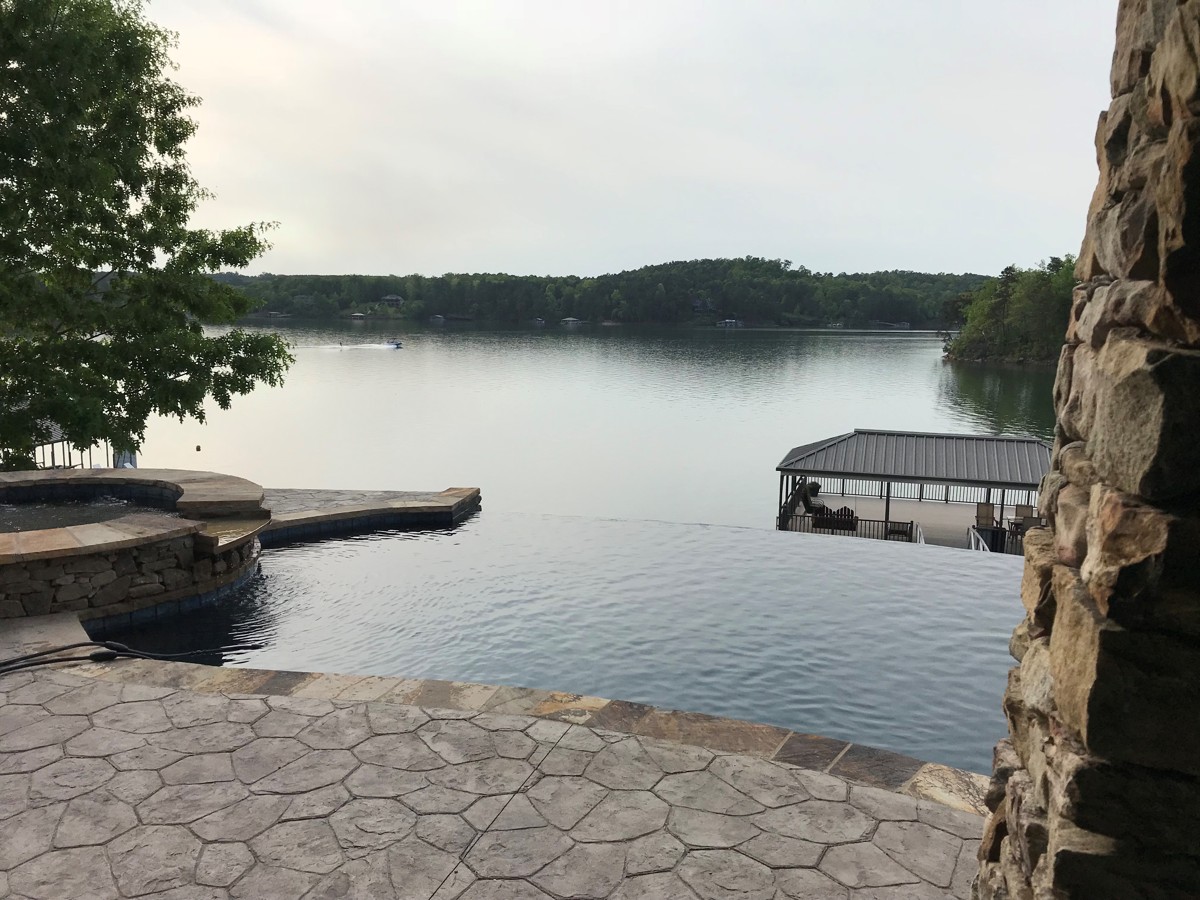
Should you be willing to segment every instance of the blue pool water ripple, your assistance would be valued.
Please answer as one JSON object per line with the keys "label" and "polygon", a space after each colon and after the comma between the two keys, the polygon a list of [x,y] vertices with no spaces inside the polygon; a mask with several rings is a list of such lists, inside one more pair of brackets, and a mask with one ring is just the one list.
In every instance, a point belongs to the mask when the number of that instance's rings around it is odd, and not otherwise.
{"label": "blue pool water ripple", "polygon": [[197,646],[253,642],[265,646],[226,654],[226,664],[511,684],[622,699],[763,722],[850,740],[979,771],[989,768],[992,744],[1006,731],[999,704],[1008,667],[1007,636],[1020,617],[1020,558],[961,550],[750,529],[485,511],[455,531],[398,532],[264,551],[260,573],[237,599],[219,610],[199,610],[189,627],[126,633],[133,646],[178,645],[184,632]]}

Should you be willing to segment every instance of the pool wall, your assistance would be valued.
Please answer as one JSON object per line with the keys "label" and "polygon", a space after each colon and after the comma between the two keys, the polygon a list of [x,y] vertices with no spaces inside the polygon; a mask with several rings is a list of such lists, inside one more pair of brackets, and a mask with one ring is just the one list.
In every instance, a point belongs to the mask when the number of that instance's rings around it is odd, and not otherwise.
{"label": "pool wall", "polygon": [[62,502],[117,497],[180,514],[137,513],[106,521],[52,528],[0,533],[0,620],[72,611],[82,620],[127,617],[142,610],[175,604],[186,598],[210,595],[245,578],[255,567],[260,549],[256,534],[269,522],[269,512],[262,507],[263,488],[249,481],[216,473],[167,470],[121,470],[95,469],[0,473],[0,502]]}
{"label": "pool wall", "polygon": [[217,473],[181,470],[94,470],[0,472],[0,502],[15,503],[91,500],[111,496],[179,513],[180,517],[141,512],[103,522],[44,529],[0,533],[0,620],[67,612],[76,614],[97,632],[212,604],[244,582],[255,569],[263,543],[272,545],[386,528],[454,525],[480,508],[480,491],[476,488],[454,488],[433,492],[272,491],[272,501],[282,508],[274,513],[264,506],[264,488],[247,480]]}
{"label": "pool wall", "polygon": [[202,524],[176,518],[137,514],[103,523],[20,533],[19,549],[0,555],[0,619],[76,611],[81,619],[117,616],[191,595],[211,592],[249,572],[258,560],[259,544],[253,537],[235,546],[219,547],[202,532]]}

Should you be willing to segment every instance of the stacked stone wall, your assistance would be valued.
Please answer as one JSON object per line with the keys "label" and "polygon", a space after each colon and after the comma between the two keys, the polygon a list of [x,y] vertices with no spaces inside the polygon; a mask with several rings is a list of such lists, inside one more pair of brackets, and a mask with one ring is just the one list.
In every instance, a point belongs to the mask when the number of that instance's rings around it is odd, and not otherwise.
{"label": "stacked stone wall", "polygon": [[1111,81],[1112,103],[1098,123],[1096,146],[1100,172],[1077,269],[1079,279],[1054,391],[1058,422],[1052,468],[1041,488],[1049,528],[1028,534],[1021,596],[1026,614],[1009,645],[1019,665],[1011,671],[1003,706],[1011,734],[997,746],[976,896],[980,900],[1127,900],[1200,898],[1200,0],[1121,0]]}
{"label": "stacked stone wall", "polygon": [[69,556],[12,563],[0,567],[0,619],[74,611],[84,618],[105,616],[151,606],[167,600],[206,591],[255,564],[260,549],[257,539],[212,555],[197,548],[194,534],[105,553]]}

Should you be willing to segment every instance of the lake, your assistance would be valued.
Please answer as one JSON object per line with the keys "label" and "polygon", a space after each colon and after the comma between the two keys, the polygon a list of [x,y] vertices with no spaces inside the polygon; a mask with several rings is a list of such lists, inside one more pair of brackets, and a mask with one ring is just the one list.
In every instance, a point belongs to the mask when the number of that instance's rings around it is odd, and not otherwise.
{"label": "lake", "polygon": [[1052,370],[944,363],[936,335],[735,329],[421,330],[400,334],[362,325],[278,329],[295,345],[296,362],[284,387],[257,391],[199,423],[153,422],[142,456],[145,466],[205,468],[240,475],[272,487],[394,489],[483,488],[484,510],[458,529],[384,535],[266,551],[254,581],[224,605],[118,635],[133,646],[164,651],[226,647],[202,658],[213,663],[480,681],[569,691],[769,722],[986,772],[993,743],[1006,732],[999,706],[1008,667],[1007,635],[1020,618],[1020,558],[952,549],[773,531],[778,482],[774,467],[791,447],[859,428],[1050,435]]}
{"label": "lake", "polygon": [[[953,432],[1052,434],[1052,370],[944,363],[939,338],[929,333],[808,332],[783,330],[598,327],[500,331],[452,328],[401,333],[369,323],[273,328],[294,344],[296,361],[282,389],[261,388],[223,412],[212,405],[207,424],[152,421],[140,460],[142,466],[201,468],[237,474],[271,487],[409,489],[480,486],[488,509],[625,519],[647,519],[771,528],[776,511],[778,481],[774,468],[791,447],[860,428]],[[389,349],[383,341],[394,335],[404,338],[403,350]]]}

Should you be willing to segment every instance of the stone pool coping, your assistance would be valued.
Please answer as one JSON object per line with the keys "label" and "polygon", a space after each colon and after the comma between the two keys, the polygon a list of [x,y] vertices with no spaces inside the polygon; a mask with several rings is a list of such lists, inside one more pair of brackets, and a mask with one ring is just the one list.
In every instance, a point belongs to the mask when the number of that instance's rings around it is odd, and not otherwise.
{"label": "stone pool coping", "polygon": [[[215,603],[245,580],[256,564],[259,547],[394,528],[452,527],[479,509],[481,493],[478,488],[450,488],[440,492],[313,490],[271,490],[271,504],[280,507],[275,513],[263,504],[267,491],[249,480],[210,472],[164,469],[91,469],[0,473],[0,503],[89,499],[106,494],[171,510],[176,514],[134,513],[102,522],[0,533],[0,619],[20,618],[49,612],[78,611],[97,628],[122,626]],[[192,573],[190,580],[172,572],[170,584],[158,575],[160,559],[141,560],[142,549],[185,538],[190,543],[168,568]],[[78,586],[75,572],[100,572],[95,567],[109,568],[133,566],[124,582],[107,573]],[[38,573],[54,571],[60,560],[71,573],[65,581],[56,580],[67,573],[60,571],[34,584],[29,566],[40,567]],[[125,595],[103,596],[107,583],[126,584]],[[213,574],[198,574],[211,557]]]}
{"label": "stone pool coping", "polygon": [[[834,775],[855,783],[896,792],[980,815],[986,814],[983,801],[987,777],[874,747],[774,726],[624,701],[530,688],[411,678],[210,666],[183,662],[126,659],[108,663],[86,663],[73,666],[69,671],[104,681],[189,690],[198,693],[257,694],[354,702],[379,702],[489,713],[523,715],[762,758]],[[29,651],[88,639],[79,621],[69,614],[17,620],[17,628],[0,642]]]}
{"label": "stone pool coping", "polygon": [[[162,538],[203,531],[216,547],[234,546],[258,534],[265,545],[363,530],[420,525],[455,525],[480,507],[481,491],[473,487],[452,487],[438,492],[271,489],[269,505],[263,505],[269,494],[262,486],[243,478],[213,472],[169,469],[58,469],[0,473],[0,502],[46,497],[67,499],[89,489],[118,488],[130,499],[173,504],[175,511],[190,522],[175,519],[169,528],[182,530],[161,534]],[[151,514],[136,514],[98,523],[57,528],[0,533],[0,564],[49,556],[101,552],[137,544],[139,524],[155,519]],[[167,529],[165,522],[155,527]]]}
{"label": "stone pool coping", "polygon": [[[480,491],[476,488],[451,488],[416,499],[397,491],[398,499],[384,499],[369,503],[335,504],[338,497],[347,492],[305,492],[326,494],[335,505],[272,514],[270,510],[259,507],[255,516],[220,517],[204,520],[138,512],[101,522],[14,532],[0,532],[0,565],[56,557],[65,557],[112,552],[144,543],[195,534],[199,542],[214,552],[241,545],[257,535],[266,547],[297,540],[393,527],[456,524],[479,507]],[[91,479],[89,483],[109,486],[118,482]],[[287,495],[287,490],[271,492],[277,495]],[[128,478],[122,484],[136,483]]]}
{"label": "stone pool coping", "polygon": [[43,529],[0,533],[0,565],[50,558],[67,558],[85,555],[108,553],[141,545],[151,541],[161,541],[198,533],[204,529],[204,523],[172,516],[149,513],[135,513],[106,521]]}
{"label": "stone pool coping", "polygon": [[0,501],[20,498],[23,492],[59,488],[63,497],[69,497],[72,489],[93,487],[127,487],[132,498],[174,502],[174,508],[183,516],[193,519],[240,515],[267,516],[262,508],[263,488],[246,479],[209,471],[165,469],[52,469],[0,473]]}
{"label": "stone pool coping", "polygon": [[[445,527],[457,524],[480,507],[481,489],[470,487],[452,487],[439,492],[365,492],[332,490],[268,489],[265,500],[273,510],[269,522],[258,535],[264,547],[361,531],[424,525]],[[283,505],[283,511],[273,511]]]}

